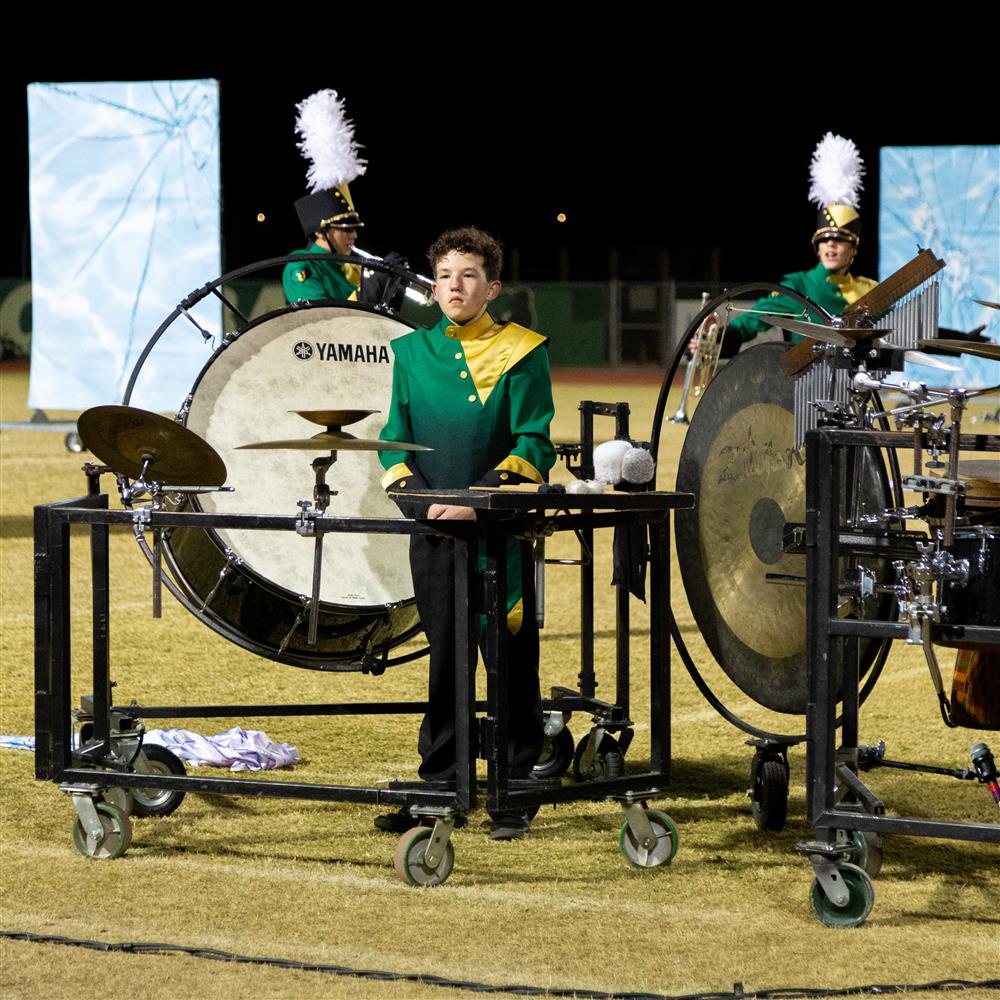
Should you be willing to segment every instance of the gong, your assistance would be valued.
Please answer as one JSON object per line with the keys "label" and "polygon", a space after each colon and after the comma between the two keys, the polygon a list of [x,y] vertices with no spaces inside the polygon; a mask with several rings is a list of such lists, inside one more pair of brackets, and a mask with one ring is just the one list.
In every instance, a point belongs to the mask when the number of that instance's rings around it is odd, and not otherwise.
{"label": "gong", "polygon": [[[710,383],[693,415],[680,458],[676,489],[696,495],[695,509],[676,515],[677,554],[684,586],[695,621],[710,650],[728,677],[755,702],[780,713],[803,714],[807,707],[805,555],[785,553],[786,525],[805,522],[805,448],[794,449],[794,384],[781,361],[788,345],[768,342],[741,352]],[[879,452],[865,448],[858,477],[860,513],[873,513],[889,506],[886,479]],[[861,670],[866,673],[877,653],[877,642],[863,648]]]}

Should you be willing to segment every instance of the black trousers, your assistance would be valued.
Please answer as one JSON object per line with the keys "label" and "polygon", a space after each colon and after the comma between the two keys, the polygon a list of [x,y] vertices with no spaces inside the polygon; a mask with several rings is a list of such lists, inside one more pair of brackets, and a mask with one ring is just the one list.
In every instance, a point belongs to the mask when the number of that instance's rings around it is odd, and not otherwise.
{"label": "black trousers", "polygon": [[[413,535],[411,539],[410,558],[417,608],[430,645],[428,709],[420,728],[418,747],[421,758],[419,773],[424,780],[452,780],[456,769],[455,716],[455,694],[454,541],[440,536]],[[528,777],[540,753],[543,739],[543,723],[538,672],[539,654],[539,636],[534,614],[534,596],[532,579],[523,597],[523,620],[517,635],[508,635],[508,686],[509,728],[508,757],[511,778]]]}

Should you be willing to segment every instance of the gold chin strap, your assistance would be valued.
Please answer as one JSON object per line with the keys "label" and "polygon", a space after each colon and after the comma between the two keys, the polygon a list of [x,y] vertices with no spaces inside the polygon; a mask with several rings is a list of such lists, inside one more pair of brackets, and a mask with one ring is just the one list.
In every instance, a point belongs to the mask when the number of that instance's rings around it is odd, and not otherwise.
{"label": "gold chin strap", "polygon": [[814,247],[820,242],[830,239],[836,239],[850,242],[856,249],[859,244],[859,237],[855,234],[847,230],[825,227],[817,230],[813,235],[812,242]]}
{"label": "gold chin strap", "polygon": [[355,212],[346,212],[321,220],[320,224],[321,228],[329,227],[342,228],[356,228],[364,226]]}

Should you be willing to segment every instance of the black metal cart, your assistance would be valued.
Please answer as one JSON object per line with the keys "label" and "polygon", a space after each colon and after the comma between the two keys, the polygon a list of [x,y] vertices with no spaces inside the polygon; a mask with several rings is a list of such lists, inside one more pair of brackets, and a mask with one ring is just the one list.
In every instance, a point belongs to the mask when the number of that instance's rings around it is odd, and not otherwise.
{"label": "black metal cart", "polygon": [[[692,505],[688,494],[651,492],[586,495],[466,490],[435,494],[434,500],[476,508],[478,523],[312,516],[311,531],[449,535],[455,539],[457,649],[465,652],[456,664],[457,779],[451,784],[394,783],[384,788],[191,775],[142,751],[143,720],[152,718],[422,713],[424,702],[169,706],[112,703],[109,635],[111,623],[109,529],[114,525],[130,526],[137,535],[183,527],[301,532],[303,517],[167,511],[146,506],[130,510],[108,510],[108,495],[99,493],[35,508],[36,779],[55,781],[72,799],[78,817],[73,837],[82,854],[96,858],[118,857],[127,849],[133,833],[129,813],[169,812],[186,791],[340,801],[404,807],[426,823],[404,835],[396,850],[396,870],[406,882],[424,885],[441,884],[451,872],[455,854],[450,839],[457,820],[477,805],[476,756],[487,759],[486,801],[491,809],[532,809],[542,804],[579,800],[620,801],[625,817],[618,846],[626,858],[638,867],[656,867],[669,861],[677,849],[678,831],[666,814],[645,808],[670,780],[669,512]],[[556,780],[511,780],[505,754],[496,750],[507,745],[505,616],[506,538],[511,532],[527,540],[566,530],[584,530],[647,525],[650,542],[651,634],[649,663],[651,756],[647,771],[564,786]],[[86,720],[73,744],[74,708],[70,700],[72,663],[69,529],[75,524],[90,526],[93,654],[93,693],[75,721]],[[619,601],[617,695],[611,716],[624,718],[630,684],[628,618]],[[486,703],[476,703],[474,681],[479,613],[487,620],[482,640],[487,680]],[[595,709],[592,696],[562,688],[545,706],[556,711]],[[475,552],[480,535],[485,537],[486,567],[481,573]]]}
{"label": "black metal cart", "polygon": [[[812,907],[821,921],[832,926],[855,926],[867,919],[875,899],[871,880],[881,864],[881,835],[891,833],[1000,844],[1000,823],[979,823],[887,815],[885,804],[863,783],[857,772],[880,766],[896,766],[988,783],[997,781],[996,767],[984,761],[970,769],[947,769],[884,760],[881,747],[859,747],[858,645],[868,639],[913,639],[912,623],[881,620],[876,616],[847,619],[838,615],[838,594],[845,592],[845,569],[853,559],[880,557],[902,563],[918,558],[929,536],[905,530],[900,526],[850,523],[842,502],[853,459],[864,448],[913,448],[913,433],[820,429],[807,434],[807,636],[810,694],[807,715],[807,810],[816,837],[796,847],[810,858],[816,875],[811,890]],[[932,641],[981,647],[1000,646],[1000,594],[992,593],[991,625],[950,620],[929,624]],[[1000,452],[999,436],[961,435],[960,449]],[[843,702],[841,740],[837,741],[837,701]]]}

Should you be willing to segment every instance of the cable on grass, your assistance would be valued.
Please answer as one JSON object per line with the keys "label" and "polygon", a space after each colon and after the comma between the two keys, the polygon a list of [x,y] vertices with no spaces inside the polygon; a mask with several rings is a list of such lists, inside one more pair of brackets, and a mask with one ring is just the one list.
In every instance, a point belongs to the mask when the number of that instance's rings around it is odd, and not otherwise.
{"label": "cable on grass", "polygon": [[241,955],[214,949],[163,943],[139,942],[105,942],[23,932],[0,930],[0,938],[37,943],[64,945],[105,952],[117,952],[141,955],[181,954],[192,957],[243,964],[251,964],[385,981],[401,981],[482,993],[510,993],[515,995],[578,998],[585,1000],[798,1000],[859,995],[890,995],[921,991],[953,991],[971,989],[1000,988],[1000,979],[977,981],[949,979],[923,984],[874,984],[833,989],[788,987],[770,988],[746,992],[742,983],[736,982],[732,991],[685,994],[666,994],[643,992],[611,992],[574,988],[548,988],[525,985],[493,984],[457,980],[426,974],[357,969],[341,966],[270,957]]}

